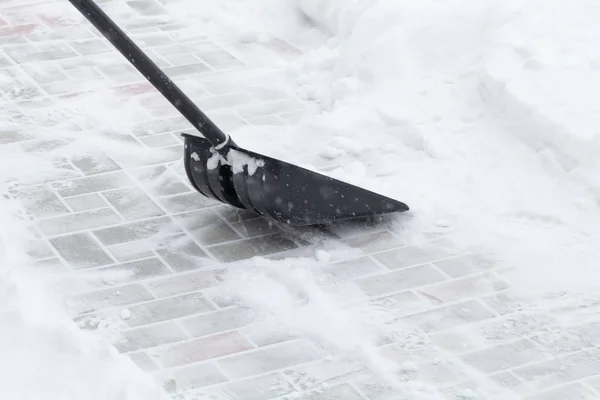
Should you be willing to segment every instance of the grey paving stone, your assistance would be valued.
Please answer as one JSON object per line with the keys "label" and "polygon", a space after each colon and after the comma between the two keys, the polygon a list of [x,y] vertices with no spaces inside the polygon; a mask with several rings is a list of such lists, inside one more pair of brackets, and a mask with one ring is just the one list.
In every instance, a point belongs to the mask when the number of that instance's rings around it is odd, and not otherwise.
{"label": "grey paving stone", "polygon": [[241,328],[251,322],[254,319],[250,310],[239,307],[233,307],[189,318],[181,322],[182,326],[194,337],[205,336]]}
{"label": "grey paving stone", "polygon": [[304,341],[292,341],[264,348],[244,354],[234,356],[219,360],[217,363],[229,376],[236,379],[269,372],[280,369],[312,361],[318,360],[321,356],[317,350],[309,343]]}
{"label": "grey paving stone", "polygon": [[438,308],[426,311],[406,317],[405,320],[410,323],[416,323],[419,328],[425,332],[433,332],[445,329],[453,328],[461,325],[485,320],[494,318],[496,315],[476,300],[467,301]]}
{"label": "grey paving stone", "polygon": [[208,207],[211,207],[220,204],[214,200],[208,198],[196,192],[190,192],[167,197],[163,197],[158,200],[161,205],[167,212],[174,213],[181,213],[188,212]]}
{"label": "grey paving stone", "polygon": [[465,255],[434,262],[435,265],[450,276],[454,278],[460,277],[471,274],[490,270],[496,266],[495,262],[478,255]]}
{"label": "grey paving stone", "polygon": [[352,247],[358,248],[368,254],[379,252],[403,246],[404,243],[388,232],[384,231],[362,236],[356,236],[343,240],[344,243]]}
{"label": "grey paving stone", "polygon": [[361,278],[365,276],[387,271],[369,257],[361,257],[328,265],[318,269],[322,272],[331,276],[337,281],[343,281]]}
{"label": "grey paving stone", "polygon": [[160,365],[166,368],[184,365],[242,352],[254,348],[251,344],[237,332],[226,332],[228,333],[219,334],[163,347],[152,351],[153,359],[158,361]]}
{"label": "grey paving stone", "polygon": [[65,181],[56,183],[52,185],[59,193],[62,197],[67,197],[121,188],[135,186],[134,182],[129,179],[123,171],[115,171],[110,173]]}
{"label": "grey paving stone", "polygon": [[389,273],[382,274],[356,280],[357,285],[368,295],[376,296],[388,294],[409,289],[413,289],[424,285],[431,284],[445,280],[447,278],[443,275],[431,265],[422,265],[417,267],[407,268]]}
{"label": "grey paving stone", "polygon": [[151,199],[138,188],[126,188],[103,192],[104,196],[113,207],[128,221],[132,221],[165,215],[164,213]]}
{"label": "grey paving stone", "polygon": [[600,394],[584,386],[580,383],[575,383],[567,385],[561,387],[540,392],[526,397],[526,400],[594,400],[599,398]]}
{"label": "grey paving stone", "polygon": [[532,365],[522,367],[514,370],[515,375],[528,382],[540,389],[544,389],[552,385],[557,385],[578,380],[600,374],[600,350],[596,349],[591,349],[578,352],[555,358],[547,361],[543,361]]}
{"label": "grey paving stone", "polygon": [[219,384],[228,380],[217,368],[213,363],[208,362],[161,372],[154,374],[155,378],[167,393],[182,393],[212,385]]}
{"label": "grey paving stone", "polygon": [[463,356],[462,360],[466,363],[485,373],[491,373],[506,369],[541,360],[549,357],[549,354],[538,347],[530,340],[523,339],[511,343],[477,351]]}
{"label": "grey paving stone", "polygon": [[497,276],[493,274],[478,274],[434,284],[420,290],[420,293],[428,297],[438,303],[444,303],[464,300],[471,298],[484,296],[491,293],[508,289],[508,283]]}
{"label": "grey paving stone", "polygon": [[159,322],[165,321],[191,315],[208,312],[214,309],[201,293],[192,293],[174,297],[161,299],[141,304],[133,305],[129,309],[131,315],[126,321],[129,326],[134,327]]}
{"label": "grey paving stone", "polygon": [[107,249],[113,256],[117,261],[122,262],[126,262],[151,257],[155,255],[151,248],[151,243],[141,240],[143,241],[130,242],[122,244],[112,245],[114,246],[107,247]]}
{"label": "grey paving stone", "polygon": [[267,400],[277,398],[289,394],[295,395],[295,390],[282,374],[278,373],[271,373],[269,374],[250,378],[242,380],[238,380],[224,385],[220,385],[218,389],[208,391],[209,395],[219,396],[223,396],[228,399],[261,400]]}
{"label": "grey paving stone", "polygon": [[189,271],[213,264],[214,263],[202,249],[187,235],[176,236],[165,238],[155,247],[156,251],[174,271],[178,272]]}
{"label": "grey paving stone", "polygon": [[375,258],[387,267],[391,269],[399,269],[432,262],[438,260],[450,257],[452,254],[443,250],[435,248],[422,248],[411,246],[404,246],[406,247],[399,248],[375,255]]}
{"label": "grey paving stone", "polygon": [[65,199],[65,201],[71,209],[75,212],[79,212],[92,210],[100,208],[108,208],[108,203],[97,193],[91,193],[93,194],[88,194],[72,197]]}
{"label": "grey paving stone", "polygon": [[213,246],[208,249],[217,259],[223,262],[232,262],[250,258],[256,256],[262,256],[274,253],[293,249],[298,247],[294,242],[283,236],[276,234],[274,235],[264,236],[225,244]]}
{"label": "grey paving stone", "polygon": [[264,218],[256,218],[252,219],[235,223],[231,223],[231,226],[244,237],[249,238],[253,237],[266,235],[275,233],[280,232],[279,228],[268,220]]}
{"label": "grey paving stone", "polygon": [[173,273],[157,258],[148,258],[140,260],[128,262],[109,267],[97,269],[95,272],[100,273],[105,273],[109,274],[105,280],[107,284],[117,284],[121,285],[127,283],[132,283],[144,279],[151,278],[155,278]]}
{"label": "grey paving stone", "polygon": [[94,233],[104,245],[111,246],[128,242],[146,239],[154,237],[171,235],[177,233],[181,233],[181,230],[167,217],[160,217],[143,221],[125,224],[113,227],[95,230]]}
{"label": "grey paving stone", "polygon": [[69,214],[57,217],[41,220],[37,224],[43,234],[50,236],[57,236],[83,230],[93,229],[108,225],[113,225],[121,222],[121,218],[114,213],[111,209],[107,208],[92,210],[73,214]]}
{"label": "grey paving stone", "polygon": [[134,353],[130,353],[126,355],[143,371],[146,372],[150,372],[157,371],[159,368],[151,359],[145,352],[138,352]]}
{"label": "grey paving stone", "polygon": [[210,210],[199,210],[174,216],[174,219],[196,239],[200,243],[204,245],[212,245],[239,239],[242,238],[229,225],[216,214]]}
{"label": "grey paving stone", "polygon": [[72,267],[77,268],[85,268],[96,267],[113,263],[111,258],[93,237],[88,232],[71,235],[58,237],[50,240],[51,243],[64,260]]}
{"label": "grey paving stone", "polygon": [[198,291],[213,286],[221,284],[224,280],[224,270],[204,270],[195,272],[182,274],[177,274],[150,282],[148,282],[148,288],[158,297],[164,297],[171,296],[182,293],[186,293]]}
{"label": "grey paving stone", "polygon": [[112,307],[130,305],[136,303],[150,300],[154,298],[144,287],[138,284],[127,285],[116,288],[105,289],[78,295],[69,296],[66,298],[68,307],[71,311],[76,314],[88,313]]}
{"label": "grey paving stone", "polygon": [[164,166],[152,166],[138,169],[131,171],[131,175],[154,197],[167,196],[190,192],[190,190],[175,174]]}
{"label": "grey paving stone", "polygon": [[45,239],[34,239],[26,243],[26,247],[25,250],[28,255],[34,259],[38,260],[50,258],[56,256],[53,252],[51,247]]}
{"label": "grey paving stone", "polygon": [[108,156],[104,154],[96,154],[93,156],[79,156],[71,158],[72,163],[78,168],[86,175],[92,175],[115,171],[121,168]]}
{"label": "grey paving stone", "polygon": [[186,333],[176,324],[172,322],[168,322],[159,324],[132,329],[122,332],[119,340],[114,344],[118,351],[125,353],[136,351],[141,349],[145,349],[161,345],[168,344],[188,339]]}
{"label": "grey paving stone", "polygon": [[36,218],[45,218],[63,215],[69,213],[67,207],[63,204],[55,193],[44,186],[38,186],[33,188],[21,189],[14,197],[19,200],[27,213]]}

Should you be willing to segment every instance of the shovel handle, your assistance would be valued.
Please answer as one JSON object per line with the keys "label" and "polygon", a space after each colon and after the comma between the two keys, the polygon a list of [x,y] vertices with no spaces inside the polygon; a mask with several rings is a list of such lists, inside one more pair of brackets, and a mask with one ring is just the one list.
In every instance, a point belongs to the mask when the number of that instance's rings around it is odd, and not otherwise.
{"label": "shovel handle", "polygon": [[97,28],[100,32],[172,105],[220,152],[225,153],[230,145],[236,146],[232,140],[215,125],[182,91],[112,20],[91,0],[69,0],[72,5],[92,24]]}

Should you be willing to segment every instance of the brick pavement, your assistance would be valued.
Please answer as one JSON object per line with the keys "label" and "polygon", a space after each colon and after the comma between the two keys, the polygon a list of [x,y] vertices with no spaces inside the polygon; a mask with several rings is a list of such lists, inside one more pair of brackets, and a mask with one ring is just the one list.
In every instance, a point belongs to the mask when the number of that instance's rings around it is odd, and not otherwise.
{"label": "brick pavement", "polygon": [[[526,301],[514,295],[502,267],[482,256],[466,254],[435,240],[422,247],[410,246],[384,224],[345,224],[293,232],[205,199],[191,189],[182,170],[180,133],[191,128],[65,1],[0,0],[0,95],[3,103],[2,116],[14,127],[0,132],[0,147],[30,156],[36,151],[53,156],[52,168],[33,183],[15,186],[12,196],[21,200],[32,222],[32,239],[28,251],[43,270],[61,273],[58,286],[70,313],[81,328],[100,333],[176,398],[251,399],[391,399],[407,387],[415,390],[426,384],[448,399],[600,399],[599,323],[583,320],[565,327],[558,323],[568,310],[528,309]],[[172,20],[163,2],[151,0],[106,1],[100,3],[112,9],[137,42],[226,130],[246,125],[290,125],[311,114],[309,107],[282,91],[247,87],[230,78],[240,71],[261,71],[270,57],[290,60],[300,55],[307,44],[292,39],[244,46],[219,35]],[[291,329],[284,310],[259,308],[249,293],[240,295],[236,290],[268,276],[277,283],[269,286],[292,298],[293,311],[301,313],[322,295],[331,296],[339,288],[356,289],[357,303],[383,312],[390,319],[373,346],[348,338],[319,337],[319,326]],[[95,132],[117,130],[116,140],[127,150],[115,146],[78,152],[77,136],[90,131],[92,122],[100,125]],[[379,358],[393,361],[394,376],[403,386],[394,389],[377,369],[366,370],[366,360]],[[118,102],[103,106],[104,118],[72,113],[73,106],[108,97]],[[297,274],[305,269],[311,272],[317,292],[293,286],[304,279]],[[356,358],[346,356],[365,344]],[[280,273],[269,260],[281,262]],[[135,113],[127,117],[119,105]],[[271,303],[284,302],[283,298],[272,297]],[[62,128],[64,135],[51,136]]]}

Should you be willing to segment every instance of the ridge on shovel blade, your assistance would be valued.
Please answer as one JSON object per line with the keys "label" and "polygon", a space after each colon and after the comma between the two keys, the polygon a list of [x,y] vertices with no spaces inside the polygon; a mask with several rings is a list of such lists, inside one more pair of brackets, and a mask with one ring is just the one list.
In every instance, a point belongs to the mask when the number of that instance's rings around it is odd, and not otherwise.
{"label": "ridge on shovel blade", "polygon": [[409,207],[404,203],[297,166],[241,148],[227,135],[220,130],[92,0],[69,0],[138,71],[201,133],[205,138],[184,134],[184,164],[188,178],[196,190],[205,196],[241,209],[246,209],[293,226],[311,225],[355,218],[407,211]]}

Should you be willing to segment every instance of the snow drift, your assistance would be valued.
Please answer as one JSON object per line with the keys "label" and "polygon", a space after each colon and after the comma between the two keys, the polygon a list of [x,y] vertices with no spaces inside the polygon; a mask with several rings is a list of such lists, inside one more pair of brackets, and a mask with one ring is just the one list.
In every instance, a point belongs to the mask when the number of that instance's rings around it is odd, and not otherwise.
{"label": "snow drift", "polygon": [[[327,44],[307,53],[300,67],[292,66],[300,94],[320,105],[322,112],[318,125],[355,144],[360,151],[341,154],[337,160],[342,171],[347,170],[346,178],[406,201],[412,208],[412,218],[399,217],[397,227],[410,241],[430,232],[449,232],[452,240],[471,249],[491,253],[514,269],[514,283],[528,290],[552,291],[598,289],[597,261],[600,257],[600,164],[599,101],[600,91],[598,38],[600,31],[594,25],[600,15],[600,6],[591,0],[568,4],[560,1],[506,2],[456,0],[448,2],[298,0],[299,9],[333,34]],[[364,166],[364,175],[358,182],[350,167],[356,160]]]}

